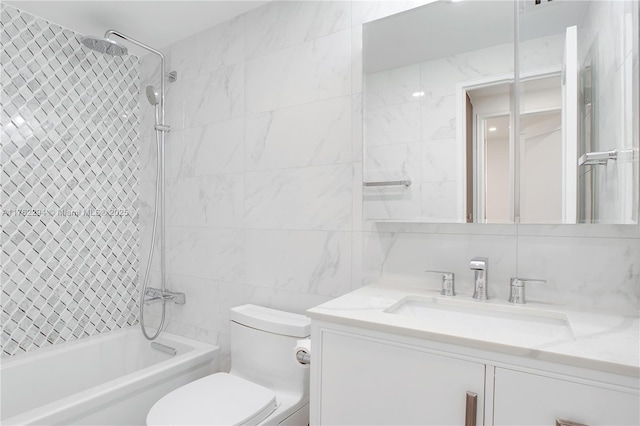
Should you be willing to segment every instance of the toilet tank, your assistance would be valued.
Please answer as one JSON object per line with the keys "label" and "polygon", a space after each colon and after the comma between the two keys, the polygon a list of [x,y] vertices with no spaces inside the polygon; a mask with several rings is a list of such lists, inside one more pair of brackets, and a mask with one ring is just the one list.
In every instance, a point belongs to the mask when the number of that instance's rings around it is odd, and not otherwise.
{"label": "toilet tank", "polygon": [[253,305],[244,305],[231,309],[230,321],[231,373],[279,392],[289,392],[307,398],[309,386],[309,369],[301,366],[296,361],[294,351],[297,340],[304,339],[310,335],[310,321],[306,316]]}

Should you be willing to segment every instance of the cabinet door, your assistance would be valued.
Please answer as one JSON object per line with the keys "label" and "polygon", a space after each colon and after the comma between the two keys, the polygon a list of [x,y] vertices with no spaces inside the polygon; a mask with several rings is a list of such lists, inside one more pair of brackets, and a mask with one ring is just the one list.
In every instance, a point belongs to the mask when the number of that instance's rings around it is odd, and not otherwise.
{"label": "cabinet door", "polygon": [[638,392],[609,389],[570,381],[500,368],[495,368],[494,425],[542,425],[555,426],[557,419],[593,426],[602,425],[640,425],[639,407],[640,403]]}
{"label": "cabinet door", "polygon": [[477,394],[477,425],[483,425],[485,365],[425,352],[411,346],[404,346],[357,336],[323,332],[322,349],[320,411],[320,423],[326,425],[465,425],[465,409],[468,390]]}

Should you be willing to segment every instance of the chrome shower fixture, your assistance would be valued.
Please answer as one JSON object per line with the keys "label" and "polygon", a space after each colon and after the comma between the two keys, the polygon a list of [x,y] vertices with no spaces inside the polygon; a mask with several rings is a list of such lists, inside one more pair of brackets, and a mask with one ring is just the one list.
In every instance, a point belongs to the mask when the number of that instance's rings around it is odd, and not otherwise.
{"label": "chrome shower fixture", "polygon": [[595,152],[589,152],[582,155],[578,160],[578,166],[597,165],[607,165],[609,160],[635,161],[638,155],[638,148],[622,149],[613,149],[609,151]]}
{"label": "chrome shower fixture", "polygon": [[159,104],[160,100],[160,95],[153,85],[148,85],[146,88],[146,96],[149,102],[152,106],[155,106]]}
{"label": "chrome shower fixture", "polygon": [[[139,316],[138,320],[142,333],[147,340],[155,340],[163,330],[166,316],[166,303],[171,293],[166,291],[165,208],[165,133],[170,131],[170,126],[165,123],[165,80],[172,82],[177,80],[177,72],[165,73],[165,57],[160,51],[115,30],[109,30],[105,32],[104,38],[92,37],[84,37],[80,39],[83,45],[98,52],[117,56],[127,54],[127,49],[109,39],[114,36],[144,49],[160,57],[160,77],[159,91],[152,85],[146,86],[146,97],[155,108],[155,128],[157,153],[156,158],[156,191],[154,203],[154,214],[151,241],[146,268],[139,295]],[[147,301],[154,301],[154,294],[162,296],[157,299],[162,302],[162,314],[160,324],[155,333],[151,335],[147,332],[144,317],[144,307]],[[149,288],[157,293],[148,294],[147,290],[150,278],[151,266],[153,262],[155,242],[159,233],[160,244],[160,289]],[[184,303],[184,298],[178,300]]]}
{"label": "chrome shower fixture", "polygon": [[85,46],[97,52],[114,56],[122,56],[128,54],[128,49],[125,47],[120,45],[114,41],[106,38],[95,37],[91,36],[86,36],[80,38],[81,43]]}

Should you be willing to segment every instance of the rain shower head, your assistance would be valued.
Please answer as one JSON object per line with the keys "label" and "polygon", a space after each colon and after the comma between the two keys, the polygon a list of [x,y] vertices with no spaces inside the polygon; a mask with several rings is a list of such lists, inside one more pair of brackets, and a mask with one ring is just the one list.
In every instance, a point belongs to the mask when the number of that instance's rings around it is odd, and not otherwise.
{"label": "rain shower head", "polygon": [[120,56],[128,54],[128,49],[126,47],[119,45],[115,42],[109,39],[91,36],[86,36],[79,38],[83,45],[91,49],[100,53],[105,53],[114,56]]}

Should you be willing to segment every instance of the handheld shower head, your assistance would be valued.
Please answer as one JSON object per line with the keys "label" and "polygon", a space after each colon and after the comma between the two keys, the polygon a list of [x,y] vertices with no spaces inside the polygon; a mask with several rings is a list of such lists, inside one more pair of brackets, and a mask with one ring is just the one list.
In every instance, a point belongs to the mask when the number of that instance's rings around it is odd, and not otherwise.
{"label": "handheld shower head", "polygon": [[160,95],[158,91],[151,85],[150,85],[146,87],[146,96],[150,104],[154,106],[158,105],[160,101]]}
{"label": "handheld shower head", "polygon": [[128,49],[107,38],[103,38],[90,36],[86,36],[80,38],[81,43],[85,46],[91,49],[100,53],[105,53],[114,56],[120,56],[128,54]]}

